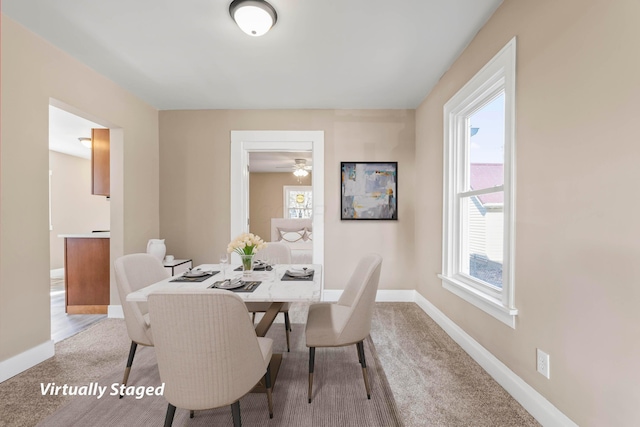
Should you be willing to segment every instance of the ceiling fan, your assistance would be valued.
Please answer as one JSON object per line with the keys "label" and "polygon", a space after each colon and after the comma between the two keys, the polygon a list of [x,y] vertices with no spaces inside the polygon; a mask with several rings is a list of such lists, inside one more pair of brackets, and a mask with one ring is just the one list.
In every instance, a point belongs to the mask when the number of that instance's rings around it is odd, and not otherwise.
{"label": "ceiling fan", "polygon": [[312,171],[312,166],[306,164],[306,159],[295,159],[295,164],[291,166],[287,166],[277,167],[280,168],[293,169],[293,173],[298,177],[303,177],[308,175],[308,171]]}

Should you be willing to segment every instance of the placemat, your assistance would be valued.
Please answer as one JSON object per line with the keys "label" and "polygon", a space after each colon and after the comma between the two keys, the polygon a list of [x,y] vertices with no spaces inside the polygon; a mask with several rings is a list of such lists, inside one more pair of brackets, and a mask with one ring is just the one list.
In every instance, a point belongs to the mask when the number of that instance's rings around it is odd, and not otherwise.
{"label": "placemat", "polygon": [[[233,289],[225,289],[234,292],[239,292],[250,293],[256,290],[262,282],[260,281],[240,281],[244,286]],[[219,284],[225,281],[217,281],[212,284],[209,288],[216,288]]]}
{"label": "placemat", "polygon": [[[265,267],[254,267],[253,271],[272,271],[272,266],[267,266]],[[241,266],[233,270],[236,271],[243,271],[243,267]]]}
{"label": "placemat", "polygon": [[286,273],[282,276],[281,280],[284,281],[313,281],[313,279],[315,271],[312,271],[310,275],[306,276],[290,276],[290,275]]}
{"label": "placemat", "polygon": [[206,280],[214,275],[219,273],[219,271],[212,271],[211,273],[198,277],[189,277],[181,276],[177,278],[170,281],[171,282],[201,282]]}

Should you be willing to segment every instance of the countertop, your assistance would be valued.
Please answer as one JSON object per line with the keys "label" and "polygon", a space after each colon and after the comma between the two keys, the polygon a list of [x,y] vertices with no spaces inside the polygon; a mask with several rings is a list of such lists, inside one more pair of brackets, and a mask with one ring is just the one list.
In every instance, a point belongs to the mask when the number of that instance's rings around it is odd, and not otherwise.
{"label": "countertop", "polygon": [[110,232],[94,232],[96,233],[92,233],[70,234],[62,234],[58,235],[58,237],[65,238],[110,238]]}

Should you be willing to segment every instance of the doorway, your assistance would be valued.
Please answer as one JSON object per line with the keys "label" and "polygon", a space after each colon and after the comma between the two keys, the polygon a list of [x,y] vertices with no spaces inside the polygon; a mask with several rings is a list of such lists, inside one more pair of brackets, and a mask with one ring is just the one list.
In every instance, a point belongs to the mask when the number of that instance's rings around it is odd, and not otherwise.
{"label": "doorway", "polygon": [[57,342],[70,336],[107,317],[106,314],[66,314],[67,298],[64,269],[65,265],[65,235],[89,234],[93,232],[110,231],[111,215],[110,201],[104,196],[91,195],[91,148],[81,143],[84,138],[91,139],[91,129],[106,127],[52,104],[49,108],[49,221],[51,324],[51,339]]}
{"label": "doorway", "polygon": [[249,230],[249,159],[250,153],[270,152],[310,152],[313,164],[313,171],[311,184],[313,195],[313,264],[323,264],[324,260],[324,131],[231,131],[231,231],[230,240],[238,235]]}

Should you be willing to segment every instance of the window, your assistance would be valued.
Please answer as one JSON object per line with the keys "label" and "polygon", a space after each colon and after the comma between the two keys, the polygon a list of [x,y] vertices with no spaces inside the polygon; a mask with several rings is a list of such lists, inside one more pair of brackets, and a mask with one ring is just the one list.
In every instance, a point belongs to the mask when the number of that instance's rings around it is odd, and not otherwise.
{"label": "window", "polygon": [[454,96],[444,105],[444,193],[443,272],[439,275],[445,288],[514,328],[517,311],[514,305],[514,231],[515,147],[514,142],[515,102],[515,37]]}
{"label": "window", "polygon": [[284,192],[283,198],[284,202],[283,216],[286,218],[312,218],[312,213],[313,202],[312,197],[312,186],[283,186]]}

